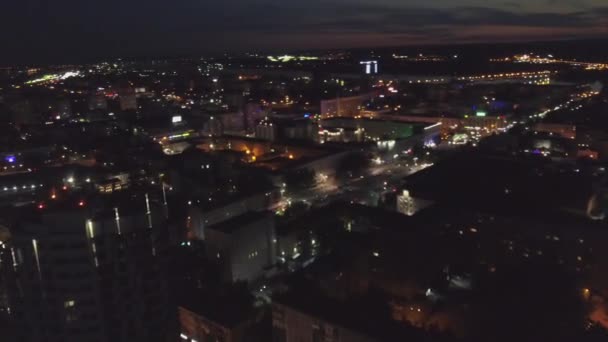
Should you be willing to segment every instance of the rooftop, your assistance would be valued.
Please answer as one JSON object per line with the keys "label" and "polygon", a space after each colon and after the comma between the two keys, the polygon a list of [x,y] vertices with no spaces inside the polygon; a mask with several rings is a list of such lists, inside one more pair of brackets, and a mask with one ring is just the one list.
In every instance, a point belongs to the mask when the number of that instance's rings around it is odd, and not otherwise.
{"label": "rooftop", "polygon": [[211,226],[206,228],[209,229],[222,232],[226,234],[231,234],[235,232],[245,226],[267,219],[271,217],[271,213],[265,211],[261,212],[249,212],[244,214]]}

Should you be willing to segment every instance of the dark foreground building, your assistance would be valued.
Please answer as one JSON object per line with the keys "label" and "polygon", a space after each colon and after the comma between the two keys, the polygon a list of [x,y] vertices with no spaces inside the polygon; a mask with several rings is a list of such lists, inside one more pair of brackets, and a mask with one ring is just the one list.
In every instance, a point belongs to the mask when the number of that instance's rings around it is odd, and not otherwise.
{"label": "dark foreground building", "polygon": [[78,341],[96,342],[141,341],[166,341],[169,323],[176,314],[169,309],[165,269],[164,247],[158,242],[165,225],[162,207],[154,205],[146,195],[115,201],[109,199],[66,201],[37,204],[24,209],[10,229],[12,236],[9,242],[2,246],[2,270],[7,280],[8,309],[17,331],[16,341],[55,341],[59,342]]}

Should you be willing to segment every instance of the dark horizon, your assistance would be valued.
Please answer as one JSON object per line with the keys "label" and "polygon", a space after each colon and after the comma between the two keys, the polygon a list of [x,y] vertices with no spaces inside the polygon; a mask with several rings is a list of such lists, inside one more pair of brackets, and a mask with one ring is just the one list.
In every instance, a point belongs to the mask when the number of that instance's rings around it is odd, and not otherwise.
{"label": "dark horizon", "polygon": [[[331,48],[291,49],[279,47],[272,49],[253,49],[245,50],[231,49],[213,52],[196,52],[177,54],[170,54],[166,53],[150,54],[145,53],[125,55],[113,54],[72,57],[34,61],[23,61],[11,63],[0,61],[0,68],[22,67],[27,66],[45,67],[78,64],[93,64],[105,61],[121,60],[130,61],[153,60],[165,60],[211,58],[221,58],[226,55],[240,55],[248,53],[269,54],[317,54],[334,51],[348,51],[362,54],[369,53],[370,51],[385,52],[389,50],[431,53],[448,53],[454,52],[472,53],[472,51],[482,50],[487,55],[496,55],[507,54],[511,52],[560,53],[563,57],[576,58],[584,58],[600,62],[608,57],[608,36],[599,38],[557,38],[550,40],[543,40],[487,42],[466,42],[462,43],[456,42],[435,44],[387,45],[356,47]],[[574,51],[571,46],[578,46]]]}
{"label": "dark horizon", "polygon": [[167,4],[159,0],[121,2],[110,0],[100,4],[86,4],[70,0],[48,3],[35,0],[7,4],[0,15],[0,26],[4,34],[0,40],[5,49],[0,57],[0,64],[41,63],[86,60],[119,56],[195,55],[224,52],[240,52],[255,49],[266,51],[359,48],[373,46],[434,45],[608,38],[608,7],[600,0],[568,1],[551,0],[515,1],[510,2],[467,0],[455,3],[440,0],[424,7],[410,0],[397,2],[393,0],[345,2],[337,0],[247,2],[243,0],[232,0],[219,3],[196,2],[192,0],[178,0]]}

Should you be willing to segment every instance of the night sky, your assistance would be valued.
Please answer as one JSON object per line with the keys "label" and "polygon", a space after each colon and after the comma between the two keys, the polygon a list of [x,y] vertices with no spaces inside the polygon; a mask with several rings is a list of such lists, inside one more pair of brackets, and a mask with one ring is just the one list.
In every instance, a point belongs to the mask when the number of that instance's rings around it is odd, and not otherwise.
{"label": "night sky", "polygon": [[281,1],[229,0],[2,0],[0,7],[0,64],[24,62],[65,61],[77,61],[89,58],[124,55],[131,56],[174,55],[212,53],[220,51],[268,50],[425,44],[441,44],[459,42],[481,42],[608,37],[608,0],[357,0],[351,1],[329,0],[285,0]]}

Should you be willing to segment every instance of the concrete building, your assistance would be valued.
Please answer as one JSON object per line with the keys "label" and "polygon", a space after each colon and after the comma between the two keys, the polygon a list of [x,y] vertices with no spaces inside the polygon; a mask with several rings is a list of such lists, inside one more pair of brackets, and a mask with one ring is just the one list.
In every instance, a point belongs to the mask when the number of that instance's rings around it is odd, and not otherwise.
{"label": "concrete building", "polygon": [[334,322],[328,321],[318,316],[294,307],[281,303],[273,303],[272,309],[273,341],[280,342],[315,342],[320,341],[347,342],[373,342],[380,341],[339,325]]}
{"label": "concrete building", "polygon": [[276,258],[275,246],[276,240],[273,213],[265,212],[250,212],[229,220],[208,227],[206,231],[205,240],[208,257],[218,259],[223,267],[224,279],[234,282],[239,281],[253,281],[259,278],[267,267],[274,265]]}
{"label": "concrete building", "polygon": [[342,116],[354,117],[359,115],[363,106],[364,102],[372,98],[373,93],[363,94],[363,95],[347,97],[341,97],[333,99],[322,100],[320,106],[320,112],[323,117]]}
{"label": "concrete building", "polygon": [[[208,317],[202,313],[185,307],[179,307],[178,311],[180,326],[180,340],[186,342],[214,342],[218,341],[227,342],[242,342],[249,341],[249,334],[255,321],[249,317],[240,320],[234,319],[226,319],[222,320],[214,319]],[[233,317],[239,318],[238,312]]]}
{"label": "concrete building", "polygon": [[101,342],[158,340],[169,335],[168,323],[175,313],[170,313],[165,272],[164,249],[159,241],[165,226],[162,207],[155,205],[143,196],[126,202],[95,204],[82,200],[42,203],[26,208],[10,229],[11,240],[2,246],[2,260],[4,276],[8,279],[7,292],[10,313],[18,332],[17,341],[82,341]]}
{"label": "concrete building", "polygon": [[214,225],[227,221],[250,212],[257,212],[267,210],[274,200],[276,196],[274,188],[244,195],[237,198],[230,199],[223,203],[212,207],[199,207],[193,206],[189,211],[189,230],[192,237],[202,240],[206,239],[207,228]]}
{"label": "concrete building", "polygon": [[361,135],[366,138],[363,140],[372,140],[401,139],[411,137],[414,133],[414,128],[415,124],[407,122],[392,121],[386,120],[364,119],[342,118],[332,118],[330,119],[322,120],[321,125],[323,129],[340,129],[354,131],[356,135]]}

